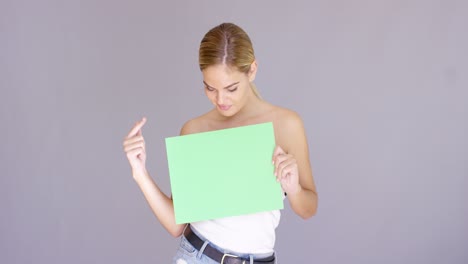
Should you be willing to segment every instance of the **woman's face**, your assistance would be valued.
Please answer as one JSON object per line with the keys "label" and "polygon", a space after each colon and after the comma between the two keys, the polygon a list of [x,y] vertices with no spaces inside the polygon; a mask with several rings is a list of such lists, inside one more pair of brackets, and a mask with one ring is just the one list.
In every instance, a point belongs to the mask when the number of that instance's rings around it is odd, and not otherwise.
{"label": "woman's face", "polygon": [[241,110],[247,102],[250,97],[254,95],[250,85],[255,76],[256,68],[256,63],[252,63],[251,70],[249,73],[243,73],[236,69],[228,66],[224,64],[220,64],[207,67],[206,69],[202,71],[204,81],[205,92],[210,101],[213,103],[220,114],[227,117],[233,116]]}

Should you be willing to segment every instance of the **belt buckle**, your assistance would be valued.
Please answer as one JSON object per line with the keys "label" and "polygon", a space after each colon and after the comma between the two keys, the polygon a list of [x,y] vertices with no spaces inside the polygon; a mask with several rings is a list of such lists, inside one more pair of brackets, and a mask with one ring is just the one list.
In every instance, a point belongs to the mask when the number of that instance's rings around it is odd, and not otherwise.
{"label": "belt buckle", "polygon": [[[222,258],[220,264],[224,264],[224,260],[226,256],[228,257],[239,258],[238,256],[226,253],[224,253]],[[245,264],[245,260],[243,260],[242,264]]]}

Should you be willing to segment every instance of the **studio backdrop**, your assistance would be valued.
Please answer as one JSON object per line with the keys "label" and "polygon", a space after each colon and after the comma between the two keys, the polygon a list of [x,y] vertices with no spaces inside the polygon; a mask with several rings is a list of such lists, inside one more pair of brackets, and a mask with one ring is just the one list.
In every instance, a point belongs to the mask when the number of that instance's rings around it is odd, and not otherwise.
{"label": "studio backdrop", "polygon": [[299,112],[305,125],[314,177],[319,197],[317,216],[305,221],[293,213],[287,201],[277,231],[276,249],[279,263],[382,263],[468,263],[468,195],[466,191],[468,184],[468,2],[460,0],[432,1],[400,0],[362,1],[326,0],[303,1],[69,1],[24,1],[2,0],[0,4],[0,170],[0,263],[170,263],[179,241],[167,233],[152,213],[132,176],[122,146],[123,139],[133,124],[143,116],[149,118],[144,130],[148,153],[147,165],[151,175],[165,193],[170,195],[170,188],[164,138],[178,135],[184,122],[209,110],[211,106],[203,91],[202,76],[198,67],[198,49],[201,38],[211,28],[223,22],[234,22],[246,30],[253,42],[258,62],[257,86],[264,100]]}

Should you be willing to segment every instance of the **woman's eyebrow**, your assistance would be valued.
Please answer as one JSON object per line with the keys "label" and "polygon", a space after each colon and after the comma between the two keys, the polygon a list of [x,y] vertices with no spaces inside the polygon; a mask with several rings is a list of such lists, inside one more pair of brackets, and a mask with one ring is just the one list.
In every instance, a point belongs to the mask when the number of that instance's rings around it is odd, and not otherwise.
{"label": "woman's eyebrow", "polygon": [[[239,82],[234,82],[236,83],[233,83],[223,88],[223,89],[227,89],[235,85],[239,84]],[[215,89],[217,89],[209,85],[204,81],[203,82],[206,86],[211,88]]]}

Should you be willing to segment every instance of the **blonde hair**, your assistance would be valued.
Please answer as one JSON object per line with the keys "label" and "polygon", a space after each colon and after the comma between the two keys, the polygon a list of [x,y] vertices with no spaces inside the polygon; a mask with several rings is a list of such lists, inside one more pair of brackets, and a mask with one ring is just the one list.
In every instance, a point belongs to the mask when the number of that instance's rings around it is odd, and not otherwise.
{"label": "blonde hair", "polygon": [[[201,71],[212,65],[224,64],[230,67],[233,67],[246,74],[250,71],[251,66],[255,59],[254,51],[252,43],[246,32],[238,26],[232,23],[222,23],[207,32],[201,41],[199,51],[199,66]],[[252,82],[251,86],[254,93],[259,99],[260,97],[258,91]]]}

